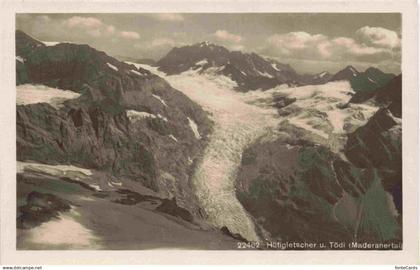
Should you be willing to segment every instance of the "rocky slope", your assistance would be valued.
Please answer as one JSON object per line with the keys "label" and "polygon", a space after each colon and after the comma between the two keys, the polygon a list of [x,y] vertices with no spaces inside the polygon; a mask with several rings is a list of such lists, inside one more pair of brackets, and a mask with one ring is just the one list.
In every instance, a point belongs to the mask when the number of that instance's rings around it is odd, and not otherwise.
{"label": "rocky slope", "polygon": [[[81,194],[99,192],[99,197],[111,199],[114,194],[131,198],[136,194],[145,193],[157,198],[154,209],[188,221],[199,220],[199,209],[195,203],[196,198],[189,183],[189,178],[207,142],[207,136],[212,129],[212,122],[201,108],[182,93],[172,88],[166,81],[144,69],[117,60],[88,46],[64,43],[53,46],[47,46],[18,30],[16,36],[17,90],[17,161],[36,164],[29,169],[18,172],[18,191],[20,195],[22,213],[26,201],[31,203],[33,185],[27,183],[34,169],[45,164],[58,167],[50,168],[46,171],[37,169],[35,174],[45,178],[55,178],[58,182],[68,180],[88,189]],[[62,172],[61,166],[72,165],[92,171],[92,175],[69,178],[65,172],[57,176],[56,171]],[[57,196],[64,196],[62,191],[54,192],[49,184],[43,189],[43,193],[53,193]],[[83,179],[93,183],[89,186],[83,185]],[[139,203],[134,198],[134,204]],[[94,196],[92,200],[99,200]]]}
{"label": "rocky slope", "polygon": [[[261,238],[271,240],[325,243],[325,248],[330,248],[328,241],[346,242],[359,241],[394,243],[402,243],[402,205],[401,193],[402,181],[401,168],[402,164],[401,147],[401,116],[392,109],[395,105],[384,102],[381,108],[364,124],[355,129],[344,130],[345,139],[343,147],[335,148],[327,141],[323,141],[308,132],[308,127],[304,129],[291,128],[290,124],[281,123],[279,133],[274,136],[263,136],[243,153],[241,165],[236,182],[236,194],[241,203],[253,218]],[[297,110],[291,108],[297,101],[293,101],[280,105],[280,112],[289,111],[286,115]],[[401,96],[401,84],[393,91],[394,97]],[[334,139],[330,133],[329,140]]]}

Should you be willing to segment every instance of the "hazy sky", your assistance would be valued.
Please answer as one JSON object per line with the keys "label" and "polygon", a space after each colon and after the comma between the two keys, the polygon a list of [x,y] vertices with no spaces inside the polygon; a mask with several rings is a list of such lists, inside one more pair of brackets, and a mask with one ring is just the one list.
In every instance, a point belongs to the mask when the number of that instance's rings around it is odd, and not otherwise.
{"label": "hazy sky", "polygon": [[373,65],[387,72],[400,73],[401,53],[401,15],[396,13],[371,14],[367,13],[284,13],[270,14],[266,13],[206,14],[172,14],[168,13],[158,14],[147,13],[137,14],[72,14],[18,14],[16,18],[16,27],[37,39],[43,41],[65,41],[88,44],[111,55],[138,58],[151,58],[157,60],[166,54],[171,48],[199,42],[206,40],[225,46],[229,49],[257,53],[263,56],[274,58],[284,63],[290,63],[298,72],[316,73],[325,70],[334,72],[350,64],[361,70]]}

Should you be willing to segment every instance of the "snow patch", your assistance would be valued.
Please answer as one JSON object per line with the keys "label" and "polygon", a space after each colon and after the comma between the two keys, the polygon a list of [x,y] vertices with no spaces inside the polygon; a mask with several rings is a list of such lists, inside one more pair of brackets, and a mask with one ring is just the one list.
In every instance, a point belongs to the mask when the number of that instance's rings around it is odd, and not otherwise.
{"label": "snow patch", "polygon": [[16,95],[16,101],[17,105],[24,105],[42,103],[47,103],[54,107],[54,108],[58,109],[63,107],[63,103],[67,100],[78,98],[81,94],[68,90],[63,90],[49,87],[44,85],[40,85],[24,84],[16,87],[17,92]]}
{"label": "snow patch", "polygon": [[171,134],[170,133],[169,138],[170,138],[177,142],[178,142],[178,139],[176,137]]}
{"label": "snow patch", "polygon": [[89,185],[97,191],[102,191],[101,187],[99,185],[95,184],[93,184]]}
{"label": "snow patch", "polygon": [[373,83],[377,84],[378,83],[369,77],[367,77],[368,80]]}
{"label": "snow patch", "polygon": [[166,122],[168,122],[168,119],[165,117],[159,114],[157,114],[157,118],[158,117]]}
{"label": "snow patch", "polygon": [[257,73],[262,76],[265,77],[270,78],[274,78],[274,76],[266,72],[267,71],[262,72],[258,70],[257,69]]}
{"label": "snow patch", "polygon": [[397,124],[401,125],[402,123],[402,119],[395,117],[387,108],[386,113],[386,115],[392,118]]}
{"label": "snow patch", "polygon": [[42,224],[32,229],[28,230],[29,235],[27,240],[28,244],[34,244],[42,246],[46,245],[50,247],[73,249],[95,249],[99,248],[97,241],[98,239],[93,232],[85,227],[77,221],[78,213],[74,210],[69,213],[60,213],[58,218]]}
{"label": "snow patch", "polygon": [[133,65],[138,69],[141,67],[142,67],[143,64],[136,63],[128,61],[124,61],[126,64]]}
{"label": "snow patch", "polygon": [[116,71],[118,71],[118,68],[115,66],[109,63],[107,63],[107,66]]}
{"label": "snow patch", "polygon": [[142,112],[134,110],[128,110],[126,111],[127,117],[128,117],[130,121],[135,122],[139,120],[141,120],[147,118],[156,118],[156,115],[145,112]]}
{"label": "snow patch", "polygon": [[323,78],[327,73],[326,71],[323,72],[318,75],[319,78]]}
{"label": "snow patch", "polygon": [[280,69],[279,69],[275,63],[272,63],[271,65],[275,70],[280,71],[282,70]]}
{"label": "snow patch", "polygon": [[144,75],[139,72],[135,70],[131,70],[129,71],[137,75],[142,76]]}
{"label": "snow patch", "polygon": [[207,64],[208,64],[208,60],[206,59],[202,59],[204,60],[199,61],[196,63],[194,64],[198,66],[203,66]]}
{"label": "snow patch", "polygon": [[194,134],[197,139],[201,139],[201,136],[198,130],[198,126],[197,125],[193,120],[188,117],[187,117],[189,124],[190,127]]}
{"label": "snow patch", "polygon": [[47,41],[42,41],[43,44],[47,46],[54,46],[61,43],[62,42]]}
{"label": "snow patch", "polygon": [[16,60],[22,63],[24,63],[24,59],[20,56],[16,56]]}
{"label": "snow patch", "polygon": [[22,173],[29,170],[32,171],[36,171],[52,175],[59,176],[64,176],[71,173],[71,172],[75,172],[83,174],[85,176],[91,176],[93,175],[91,171],[91,170],[78,167],[71,165],[51,165],[38,163],[17,161],[17,173]]}
{"label": "snow patch", "polygon": [[350,67],[350,71],[354,72],[352,73],[354,74],[358,72],[352,67]]}
{"label": "snow patch", "polygon": [[169,120],[165,117],[159,114],[155,115],[150,113],[137,111],[135,110],[126,110],[126,114],[127,116],[131,122],[135,122],[143,119],[150,118],[159,118],[166,122]]}
{"label": "snow patch", "polygon": [[122,183],[120,182],[115,182],[111,180],[110,182],[112,185],[121,186],[122,186]]}
{"label": "snow patch", "polygon": [[93,182],[92,176],[93,174],[91,170],[78,167],[71,165],[51,165],[38,163],[17,161],[17,173],[32,172],[44,174],[52,176],[59,178],[66,177],[75,181],[83,183],[88,185],[96,190],[101,190],[97,184]]}
{"label": "snow patch", "polygon": [[187,160],[189,165],[193,164],[193,160],[188,156]]}
{"label": "snow patch", "polygon": [[152,94],[152,96],[160,101],[163,105],[167,107],[167,105],[165,101],[159,96],[154,94]]}

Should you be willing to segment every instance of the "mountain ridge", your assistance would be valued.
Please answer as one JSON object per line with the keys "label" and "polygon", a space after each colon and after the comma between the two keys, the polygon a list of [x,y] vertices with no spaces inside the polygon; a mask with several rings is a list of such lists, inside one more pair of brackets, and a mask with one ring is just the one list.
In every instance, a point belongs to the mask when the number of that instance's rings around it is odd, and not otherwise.
{"label": "mountain ridge", "polygon": [[369,67],[363,72],[359,72],[357,69],[350,65],[333,74],[323,71],[313,74],[300,74],[288,64],[284,64],[277,60],[271,58],[263,57],[254,52],[246,53],[236,50],[230,51],[225,47],[204,41],[195,44],[179,47],[175,47],[159,60],[156,63],[160,70],[169,75],[182,73],[192,69],[202,73],[209,71],[228,77],[232,80],[237,83],[239,91],[245,91],[261,89],[264,90],[283,84],[290,86],[312,85],[323,84],[331,81],[348,80],[351,84],[355,91],[371,91],[386,84],[391,79],[396,75],[382,72],[379,68]]}

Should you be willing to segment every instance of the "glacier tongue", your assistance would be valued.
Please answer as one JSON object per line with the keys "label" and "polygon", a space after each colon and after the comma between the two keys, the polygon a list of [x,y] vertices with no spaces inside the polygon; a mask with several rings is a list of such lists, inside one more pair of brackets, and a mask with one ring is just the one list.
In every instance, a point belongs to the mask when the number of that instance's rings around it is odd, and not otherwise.
{"label": "glacier tongue", "polygon": [[245,147],[272,128],[276,126],[279,120],[276,110],[271,107],[263,108],[247,103],[251,100],[258,99],[258,95],[253,97],[251,92],[247,94],[237,92],[232,89],[237,85],[227,77],[219,75],[205,74],[200,75],[193,71],[185,72],[179,75],[166,76],[150,67],[142,66],[158,75],[162,76],[175,88],[181,91],[208,111],[215,123],[214,132],[210,137],[210,141],[205,151],[202,161],[198,166],[193,177],[196,193],[199,197],[199,201],[207,216],[207,222],[219,228],[226,226],[233,233],[238,233],[245,238],[251,241],[255,241],[259,239],[255,231],[254,224],[247,213],[237,199],[235,194],[234,183],[241,160],[241,155]]}

